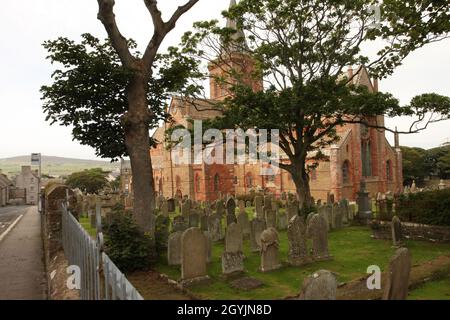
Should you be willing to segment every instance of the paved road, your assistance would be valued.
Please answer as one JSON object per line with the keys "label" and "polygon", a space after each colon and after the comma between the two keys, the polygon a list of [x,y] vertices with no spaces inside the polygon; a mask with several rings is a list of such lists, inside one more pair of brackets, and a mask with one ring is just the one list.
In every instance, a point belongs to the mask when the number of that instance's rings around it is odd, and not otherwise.
{"label": "paved road", "polygon": [[8,206],[6,207],[0,207],[0,235],[8,229],[8,228],[20,214],[21,214],[29,207],[23,206]]}
{"label": "paved road", "polygon": [[46,299],[46,283],[45,270],[43,260],[43,253],[41,233],[40,216],[37,211],[37,207],[23,207],[6,207],[0,209],[0,221],[10,224],[19,216],[23,213],[23,216],[10,232],[0,241],[0,300],[7,299],[21,300],[24,299],[37,300]]}

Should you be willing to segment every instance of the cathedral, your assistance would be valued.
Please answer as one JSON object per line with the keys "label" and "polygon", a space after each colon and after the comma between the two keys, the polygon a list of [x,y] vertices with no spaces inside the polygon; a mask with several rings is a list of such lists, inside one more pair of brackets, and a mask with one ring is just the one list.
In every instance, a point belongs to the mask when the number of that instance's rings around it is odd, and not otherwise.
{"label": "cathedral", "polygon": [[[175,164],[164,140],[166,130],[173,125],[192,126],[191,120],[203,120],[220,115],[220,110],[210,107],[216,102],[222,100],[230,94],[224,85],[216,81],[223,71],[238,60],[245,66],[242,74],[251,74],[254,69],[254,65],[249,57],[237,50],[232,55],[232,61],[224,61],[225,66],[209,64],[210,80],[210,96],[208,100],[198,100],[193,103],[189,103],[179,97],[172,97],[168,110],[173,122],[163,124],[154,132],[153,137],[160,144],[150,150],[152,160],[155,190],[165,197],[187,196],[197,201],[216,200],[222,193],[236,196],[248,193],[253,190],[265,190],[279,197],[284,193],[296,193],[294,184],[289,173],[279,169],[276,175],[262,175],[260,164]],[[358,124],[349,124],[336,128],[340,141],[321,151],[329,157],[327,161],[320,162],[316,169],[310,172],[310,185],[312,196],[316,199],[327,200],[327,193],[332,192],[337,200],[345,198],[354,201],[359,190],[361,180],[365,179],[367,188],[373,198],[378,192],[400,192],[402,188],[402,157],[399,145],[399,138],[396,134],[394,148],[388,143],[383,130],[371,128]],[[378,80],[371,78],[364,66],[356,70],[348,69],[348,78],[353,77],[354,84],[365,86],[372,92],[378,92]],[[132,191],[132,183],[129,168],[123,168],[124,183],[122,187],[128,191]],[[250,79],[244,79],[255,91],[263,88],[263,81]],[[376,118],[378,124],[384,125],[384,115]],[[235,22],[228,20],[226,26],[234,28]],[[281,161],[288,161],[287,157],[281,154]],[[237,36],[243,36],[242,30]]]}

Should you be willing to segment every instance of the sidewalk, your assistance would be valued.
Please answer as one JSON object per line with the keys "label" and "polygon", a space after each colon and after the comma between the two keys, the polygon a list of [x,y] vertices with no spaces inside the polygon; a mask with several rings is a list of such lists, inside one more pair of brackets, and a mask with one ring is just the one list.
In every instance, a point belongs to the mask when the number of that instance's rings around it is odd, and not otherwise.
{"label": "sidewalk", "polygon": [[43,252],[41,234],[40,214],[37,211],[37,207],[28,207],[23,210],[24,215],[20,221],[0,243],[0,300],[11,299],[15,299],[41,300],[46,299],[46,283],[45,270],[43,260]]}

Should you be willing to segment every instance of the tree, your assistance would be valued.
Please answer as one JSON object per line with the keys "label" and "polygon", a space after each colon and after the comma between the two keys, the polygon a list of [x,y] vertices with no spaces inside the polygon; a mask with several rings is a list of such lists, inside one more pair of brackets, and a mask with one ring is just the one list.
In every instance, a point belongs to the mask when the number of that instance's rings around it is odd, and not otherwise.
{"label": "tree", "polygon": [[[154,28],[152,36],[143,54],[136,53],[134,43],[123,36],[116,22],[114,11],[115,0],[98,0],[99,11],[98,18],[104,26],[109,38],[109,43],[102,44],[96,39],[84,36],[84,43],[78,45],[65,39],[47,43],[51,61],[62,60],[66,70],[58,70],[54,75],[58,84],[53,88],[43,88],[45,99],[50,102],[43,108],[49,111],[48,117],[65,125],[76,124],[73,131],[74,137],[84,143],[95,147],[99,155],[115,158],[124,154],[129,155],[132,169],[134,192],[133,215],[142,231],[154,234],[154,220],[155,196],[151,160],[149,153],[149,129],[161,118],[163,106],[162,101],[167,89],[174,85],[165,81],[172,80],[179,82],[172,72],[167,80],[168,75],[158,71],[158,51],[167,34],[174,29],[179,18],[193,7],[199,0],[190,0],[176,9],[168,21],[164,21],[156,0],[143,0],[152,20]],[[57,103],[67,98],[73,98],[64,104],[64,110],[58,110]],[[73,88],[64,84],[79,84]],[[112,53],[111,47],[114,52],[111,58],[105,56]],[[73,56],[65,55],[66,51],[71,52]],[[174,60],[175,69],[180,65]],[[85,46],[90,46],[94,51],[88,50]],[[79,58],[88,58],[87,63]],[[79,77],[78,81],[72,81],[74,77]],[[170,53],[177,53],[174,48]],[[184,74],[177,74],[183,79]],[[84,108],[91,108],[88,113]],[[164,85],[159,87],[161,80]],[[121,134],[116,134],[117,129]],[[79,99],[74,95],[80,95]],[[89,90],[83,87],[88,86]]]}
{"label": "tree", "polygon": [[427,159],[427,150],[420,148],[401,147],[403,162],[403,171],[404,185],[409,185],[415,180],[418,182],[423,182],[424,178],[429,176],[431,172],[431,167]]}
{"label": "tree", "polygon": [[73,188],[77,188],[86,193],[92,194],[97,193],[107,186],[108,183],[107,178],[108,172],[103,171],[101,168],[96,168],[92,169],[87,169],[83,171],[73,173],[69,175],[66,181],[67,185]]}
{"label": "tree", "polygon": [[447,179],[450,175],[450,146],[446,145],[428,150],[427,151],[427,162],[430,168],[430,175],[437,176],[442,179]]}
{"label": "tree", "polygon": [[[219,129],[233,128],[278,129],[280,133],[280,147],[289,159],[289,163],[279,163],[279,167],[291,173],[302,206],[308,208],[311,204],[308,170],[325,157],[319,150],[338,141],[337,128],[348,123],[355,123],[380,130],[393,130],[385,127],[378,115],[397,116],[417,116],[410,129],[399,133],[417,132],[426,128],[429,123],[448,119],[450,112],[450,98],[432,94],[426,94],[416,97],[407,106],[399,106],[397,99],[388,93],[370,92],[363,86],[354,86],[353,81],[364,68],[359,68],[355,73],[343,76],[347,66],[364,65],[371,74],[378,78],[390,75],[409,53],[425,45],[448,37],[450,29],[447,1],[414,1],[386,0],[381,2],[381,17],[376,16],[378,1],[356,0],[319,1],[315,0],[242,0],[223,15],[235,22],[235,26],[219,27],[216,21],[196,23],[197,32],[186,34],[183,39],[184,50],[220,69],[227,75],[215,78],[233,94],[222,103],[224,114],[208,124]],[[369,42],[384,43],[374,58],[364,55],[361,48]],[[249,77],[256,79],[263,77],[265,85],[258,90],[249,85]],[[248,60],[242,57],[250,57],[255,66],[254,72],[249,73]]]}

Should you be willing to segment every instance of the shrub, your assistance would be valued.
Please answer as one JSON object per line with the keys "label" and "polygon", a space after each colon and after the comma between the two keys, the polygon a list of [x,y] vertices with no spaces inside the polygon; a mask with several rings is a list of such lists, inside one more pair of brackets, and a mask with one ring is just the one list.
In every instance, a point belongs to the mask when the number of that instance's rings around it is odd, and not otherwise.
{"label": "shrub", "polygon": [[396,213],[400,218],[403,221],[433,225],[450,226],[450,189],[444,189],[446,190],[430,191],[417,193],[399,196],[396,205]]}
{"label": "shrub", "polygon": [[141,232],[135,222],[130,213],[125,211],[122,206],[115,206],[110,214],[108,223],[104,225],[105,241],[105,250],[108,255],[121,271],[124,272],[147,269],[156,258],[155,253],[155,248],[154,239]]}

